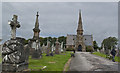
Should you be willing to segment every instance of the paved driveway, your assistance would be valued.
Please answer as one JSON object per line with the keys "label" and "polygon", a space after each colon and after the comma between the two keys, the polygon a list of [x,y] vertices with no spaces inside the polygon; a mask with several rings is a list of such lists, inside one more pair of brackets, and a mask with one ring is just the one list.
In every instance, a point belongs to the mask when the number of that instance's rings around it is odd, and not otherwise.
{"label": "paved driveway", "polygon": [[76,58],[73,58],[70,64],[70,68],[69,71],[118,71],[118,63],[117,62],[113,62],[104,58],[94,55],[93,55],[88,52],[76,52],[75,57]]}

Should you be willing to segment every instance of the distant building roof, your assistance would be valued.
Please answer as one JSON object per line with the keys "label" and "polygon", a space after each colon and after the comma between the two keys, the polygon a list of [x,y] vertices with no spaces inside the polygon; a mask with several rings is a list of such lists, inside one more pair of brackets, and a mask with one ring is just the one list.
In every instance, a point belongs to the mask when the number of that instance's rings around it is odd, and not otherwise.
{"label": "distant building roof", "polygon": [[[77,36],[78,35],[71,34],[67,34],[66,45],[75,45],[77,38],[76,40]],[[83,39],[86,46],[87,46],[91,45],[92,47],[93,43],[93,39],[92,35],[83,35]]]}

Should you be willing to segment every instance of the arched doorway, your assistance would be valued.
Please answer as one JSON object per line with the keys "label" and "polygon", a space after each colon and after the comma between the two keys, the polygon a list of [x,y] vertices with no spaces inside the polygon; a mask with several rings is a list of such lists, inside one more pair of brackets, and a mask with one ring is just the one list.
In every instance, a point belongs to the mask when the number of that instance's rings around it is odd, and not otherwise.
{"label": "arched doorway", "polygon": [[78,47],[78,51],[82,51],[82,46],[80,44]]}

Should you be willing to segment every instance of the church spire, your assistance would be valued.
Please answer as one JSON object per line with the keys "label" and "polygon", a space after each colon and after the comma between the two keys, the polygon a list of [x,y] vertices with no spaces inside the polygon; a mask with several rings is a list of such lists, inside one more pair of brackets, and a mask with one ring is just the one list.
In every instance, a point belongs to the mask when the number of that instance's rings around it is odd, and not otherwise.
{"label": "church spire", "polygon": [[77,34],[83,35],[83,32],[82,23],[81,10],[79,10],[79,19],[78,23]]}
{"label": "church spire", "polygon": [[39,28],[38,15],[39,17],[38,13],[38,11],[36,17],[35,28]]}

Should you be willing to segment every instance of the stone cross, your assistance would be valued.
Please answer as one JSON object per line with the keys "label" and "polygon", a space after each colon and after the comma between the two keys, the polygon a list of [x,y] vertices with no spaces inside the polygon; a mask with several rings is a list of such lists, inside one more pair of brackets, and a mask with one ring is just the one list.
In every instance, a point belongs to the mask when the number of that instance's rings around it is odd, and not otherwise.
{"label": "stone cross", "polygon": [[16,39],[16,28],[19,28],[20,26],[19,22],[17,20],[17,15],[13,15],[12,21],[8,21],[9,26],[10,24],[11,30],[11,39]]}

